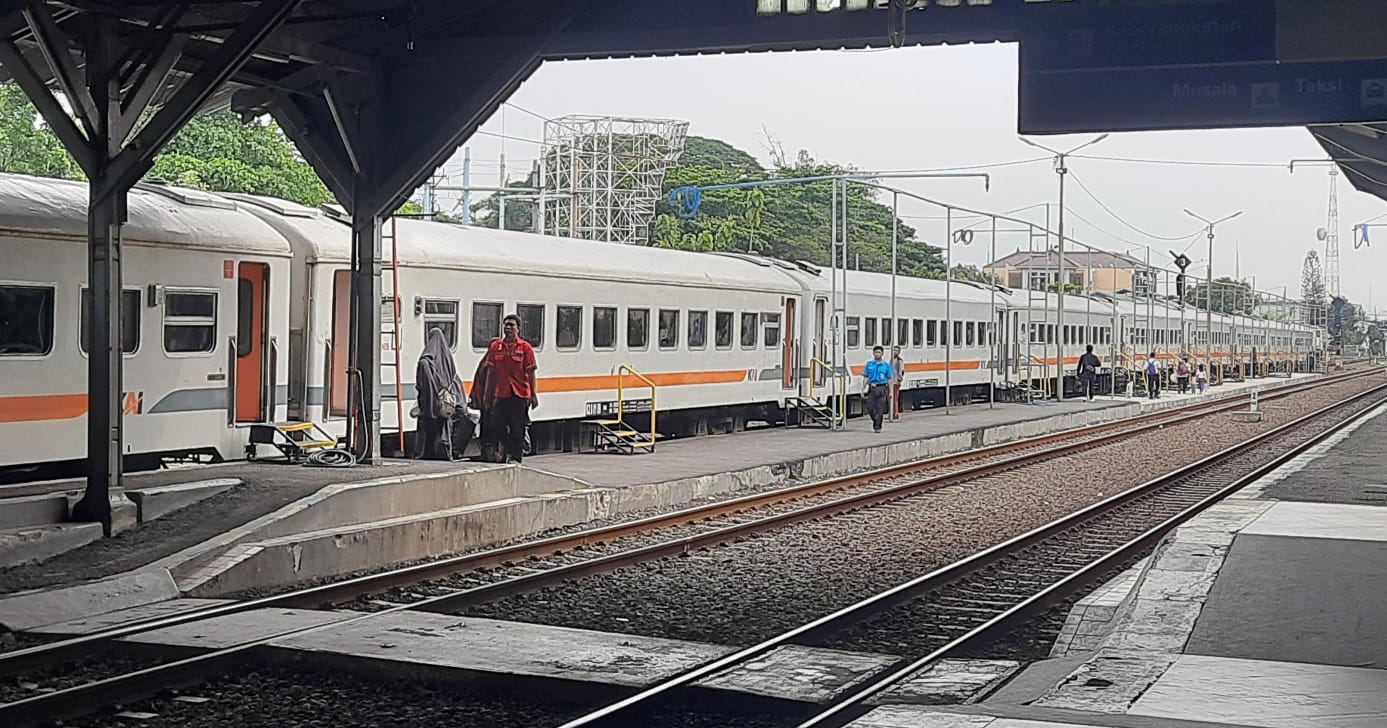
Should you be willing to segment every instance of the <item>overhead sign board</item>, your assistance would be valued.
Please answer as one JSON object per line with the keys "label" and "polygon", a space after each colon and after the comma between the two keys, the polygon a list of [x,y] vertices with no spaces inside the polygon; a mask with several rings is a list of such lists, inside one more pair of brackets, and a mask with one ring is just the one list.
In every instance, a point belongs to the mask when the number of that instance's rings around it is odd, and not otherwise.
{"label": "overhead sign board", "polygon": [[1134,68],[1076,73],[1027,73],[1023,67],[1019,102],[1021,134],[1272,126],[1387,121],[1387,61],[1354,61],[1350,62],[1270,63],[1151,68]]}
{"label": "overhead sign board", "polygon": [[[1387,37],[1377,33],[1382,24],[1362,25],[1373,16],[1387,19],[1387,2],[1365,4],[1364,0],[1151,0],[1130,5],[1115,3],[1100,9],[1078,3],[1066,5],[1029,26],[1021,44],[1019,132],[1039,134],[1371,122],[1387,120]],[[1348,41],[1339,46],[1322,40],[1336,17],[1360,20],[1356,28],[1341,28],[1338,37]],[[1310,18],[1330,18],[1315,24]]]}

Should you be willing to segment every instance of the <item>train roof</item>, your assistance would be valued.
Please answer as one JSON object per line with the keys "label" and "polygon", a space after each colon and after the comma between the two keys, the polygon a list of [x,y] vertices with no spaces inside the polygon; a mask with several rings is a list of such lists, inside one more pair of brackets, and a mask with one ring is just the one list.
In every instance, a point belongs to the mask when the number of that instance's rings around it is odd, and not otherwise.
{"label": "train roof", "polygon": [[[1111,316],[1113,309],[1113,303],[1101,297],[1070,293],[1065,296],[1064,303],[1065,312],[1080,313],[1096,313],[1103,316]],[[1034,303],[1052,310],[1055,308],[1058,296],[1055,292],[1030,291],[1023,289],[1003,289],[1006,291],[1008,308],[1027,308]]]}
{"label": "train roof", "polygon": [[[492,273],[537,273],[551,276],[643,281],[667,284],[798,293],[802,287],[771,261],[760,265],[737,257],[612,243],[401,218],[395,219],[397,256],[402,266],[453,268]],[[280,201],[237,194],[234,199],[256,206],[255,213],[280,230],[309,262],[348,263],[350,259],[350,228],[343,213],[332,209],[315,209]]]}
{"label": "train roof", "polygon": [[[128,220],[121,233],[126,244],[141,244],[289,256],[289,244],[267,224],[241,209],[232,201],[211,193],[151,183],[139,183],[128,195]],[[88,235],[88,186],[86,182],[0,173],[0,229],[85,243]]]}
{"label": "train roof", "polygon": [[[945,280],[898,275],[896,279],[897,296],[918,300],[945,300],[946,292],[950,292],[953,302],[990,303],[989,292],[983,287],[955,280],[950,291]],[[892,278],[890,274],[849,270],[846,274],[846,284],[850,294],[864,294],[890,297]],[[818,273],[816,284],[826,290],[831,288],[828,269]],[[999,294],[998,301],[1003,300]]]}

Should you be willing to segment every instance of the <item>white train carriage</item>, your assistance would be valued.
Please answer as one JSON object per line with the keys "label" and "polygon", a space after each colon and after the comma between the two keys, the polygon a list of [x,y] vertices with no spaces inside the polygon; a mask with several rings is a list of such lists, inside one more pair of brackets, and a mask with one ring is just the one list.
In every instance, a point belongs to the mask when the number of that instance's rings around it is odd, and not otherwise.
{"label": "white train carriage", "polygon": [[1107,367],[1118,350],[1118,320],[1113,302],[1100,296],[1068,295],[1064,296],[1064,321],[1061,328],[1058,313],[1058,297],[1055,293],[1006,289],[1006,322],[1003,328],[1003,352],[1009,380],[1033,388],[1037,393],[1046,394],[1053,392],[1062,372],[1067,392],[1076,392],[1075,378],[1078,359],[1090,343]]}
{"label": "white train carriage", "polygon": [[[124,354],[124,449],[131,462],[156,462],[162,454],[199,452],[234,458],[242,455],[247,435],[238,424],[283,418],[287,360],[275,353],[288,334],[289,247],[279,234],[223,197],[142,183],[129,195],[128,222],[124,228],[121,344]],[[78,468],[86,455],[87,371],[85,298],[87,294],[87,187],[84,183],[0,174],[0,381],[0,468],[62,462]]]}
{"label": "white train carriage", "polygon": [[[447,335],[466,388],[487,345],[500,334],[503,315],[516,312],[522,320],[522,336],[534,344],[539,360],[539,407],[532,412],[534,445],[541,449],[571,447],[582,419],[609,416],[616,405],[619,378],[629,407],[647,408],[652,394],[642,377],[655,384],[662,433],[681,435],[742,428],[748,418],[775,420],[785,395],[798,384],[785,374],[802,286],[777,265],[755,265],[734,257],[628,246],[400,219],[394,231],[399,279],[402,408],[395,405],[395,378],[390,367],[383,370],[382,430],[396,430],[413,430],[414,365],[430,328],[439,327]],[[284,234],[294,252],[294,279],[301,282],[292,306],[289,400],[293,416],[325,423],[338,435],[347,409],[347,353],[350,235],[346,222],[327,213],[278,201],[260,201],[254,212]],[[386,334],[381,358],[393,361],[395,341]],[[648,419],[637,413],[632,424]]]}
{"label": "white train carriage", "polygon": [[[875,345],[883,346],[888,361],[894,346],[900,346],[905,370],[902,383],[901,406],[904,410],[926,405],[943,406],[946,383],[955,404],[964,404],[976,398],[985,399],[994,375],[995,324],[1004,297],[997,295],[995,307],[987,289],[956,280],[951,287],[951,303],[946,306],[946,281],[899,276],[896,280],[896,308],[893,321],[891,305],[891,275],[848,270],[846,275],[847,301],[842,332],[851,376],[847,392],[858,396],[863,389],[862,373]],[[832,283],[824,273],[810,281],[816,296],[829,297]],[[995,376],[999,382],[1004,378],[999,371]]]}

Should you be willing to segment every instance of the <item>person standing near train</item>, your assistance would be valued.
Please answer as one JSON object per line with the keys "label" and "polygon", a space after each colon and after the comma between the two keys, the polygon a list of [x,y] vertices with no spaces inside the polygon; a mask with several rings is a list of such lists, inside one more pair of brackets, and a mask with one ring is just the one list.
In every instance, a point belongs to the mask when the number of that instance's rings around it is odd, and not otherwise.
{"label": "person standing near train", "polygon": [[899,419],[902,408],[901,395],[905,371],[905,363],[902,356],[900,346],[894,346],[890,363],[893,374],[891,386],[892,390],[890,400],[893,410],[891,420]]}
{"label": "person standing near train", "polygon": [[1087,344],[1085,353],[1080,356],[1078,364],[1078,377],[1083,386],[1087,401],[1093,401],[1096,379],[1101,363],[1099,358],[1094,352],[1093,344]]}
{"label": "person standing near train", "polygon": [[[483,397],[483,415],[487,422],[483,429],[483,437],[494,445],[498,440],[504,448],[506,462],[522,462],[530,410],[538,406],[536,375],[537,363],[533,347],[519,336],[520,319],[516,314],[508,314],[503,320],[503,336],[492,341],[480,366],[477,378]],[[480,389],[474,384],[474,393]]]}
{"label": "person standing near train", "polygon": [[883,347],[878,345],[873,348],[873,359],[866,363],[863,374],[865,382],[864,396],[867,400],[867,409],[872,420],[874,432],[881,432],[883,424],[884,411],[887,405],[890,385],[895,376],[891,364],[883,360]]}

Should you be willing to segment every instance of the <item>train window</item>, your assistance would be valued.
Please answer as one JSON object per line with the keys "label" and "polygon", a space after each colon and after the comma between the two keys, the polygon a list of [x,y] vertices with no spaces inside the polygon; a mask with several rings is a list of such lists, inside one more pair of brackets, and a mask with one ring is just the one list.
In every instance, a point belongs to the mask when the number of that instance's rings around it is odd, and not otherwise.
{"label": "train window", "polygon": [[[141,300],[141,291],[137,290],[122,290],[121,315],[121,345],[123,354],[133,354],[139,347],[140,342]],[[80,294],[80,302],[79,347],[84,354],[89,351],[89,320],[90,290],[83,287]]]}
{"label": "train window", "polygon": [[1055,334],[1055,324],[1047,324],[1045,330],[1045,343],[1055,343],[1056,339]]}
{"label": "train window", "polygon": [[51,287],[0,285],[0,356],[47,355],[52,350],[54,329],[54,307],[55,289]]}
{"label": "train window", "polygon": [[716,347],[725,349],[732,347],[733,335],[733,313],[726,311],[717,311],[715,317],[715,343]]}
{"label": "train window", "polygon": [[659,320],[658,341],[661,349],[672,349],[678,347],[678,339],[680,314],[678,310],[660,309],[659,314]]}
{"label": "train window", "polygon": [[492,341],[500,336],[502,312],[502,304],[487,302],[474,302],[472,309],[472,324],[471,343],[473,348],[484,349],[488,347]]}
{"label": "train window", "polygon": [[854,316],[846,318],[846,344],[848,348],[858,348],[861,344],[861,321],[860,317]]}
{"label": "train window", "polygon": [[644,349],[648,346],[649,323],[649,309],[639,308],[630,308],[628,314],[627,349]]}
{"label": "train window", "polygon": [[987,342],[988,346],[995,346],[996,342],[996,331],[997,325],[993,322],[989,322],[986,324],[987,336]]}
{"label": "train window", "polygon": [[865,345],[870,348],[877,345],[877,319],[873,317],[867,317],[865,320]]}
{"label": "train window", "polygon": [[[537,349],[543,349],[545,328],[545,304],[517,304],[516,313],[520,320],[519,336],[525,340]],[[426,315],[428,302],[426,302]]]}
{"label": "train window", "polygon": [[882,318],[880,325],[880,344],[883,346],[891,346],[892,342],[892,327],[890,318]]}
{"label": "train window", "polygon": [[976,323],[970,321],[965,324],[966,339],[965,340],[967,346],[975,346],[977,342],[976,335]]}
{"label": "train window", "polygon": [[706,346],[707,325],[708,311],[690,311],[688,323],[688,346],[692,349],[700,349]]}
{"label": "train window", "polygon": [[752,348],[756,346],[758,330],[758,323],[759,315],[756,313],[741,313],[740,339],[740,343],[743,348]]}
{"label": "train window", "polygon": [[963,322],[959,321],[954,321],[953,326],[952,341],[954,346],[961,346],[964,340],[963,327]]}
{"label": "train window", "polygon": [[897,345],[904,347],[908,345],[909,339],[909,319],[898,319],[896,341]]}
{"label": "train window", "polygon": [[580,348],[581,344],[582,320],[583,310],[582,306],[558,305],[556,309],[556,347],[569,350]]}
{"label": "train window", "polygon": [[938,327],[939,322],[935,320],[930,320],[926,322],[926,338],[927,346],[932,347],[938,346]]}
{"label": "train window", "polygon": [[613,307],[593,307],[593,347],[600,349],[610,349],[616,346],[616,329],[617,309]]}
{"label": "train window", "polygon": [[781,345],[780,336],[780,315],[777,313],[762,313],[763,329],[763,342],[765,347],[770,348],[775,348]]}
{"label": "train window", "polygon": [[441,330],[447,341],[450,349],[456,349],[457,337],[459,305],[457,301],[424,299],[423,304],[423,320],[426,341],[429,333],[432,329],[437,328]]}
{"label": "train window", "polygon": [[912,322],[912,346],[916,348],[922,348],[924,339],[924,321],[920,319],[914,319]]}
{"label": "train window", "polygon": [[177,292],[169,291],[165,294],[164,317],[164,349],[170,353],[186,353],[209,352],[215,350],[216,328],[216,292]]}

